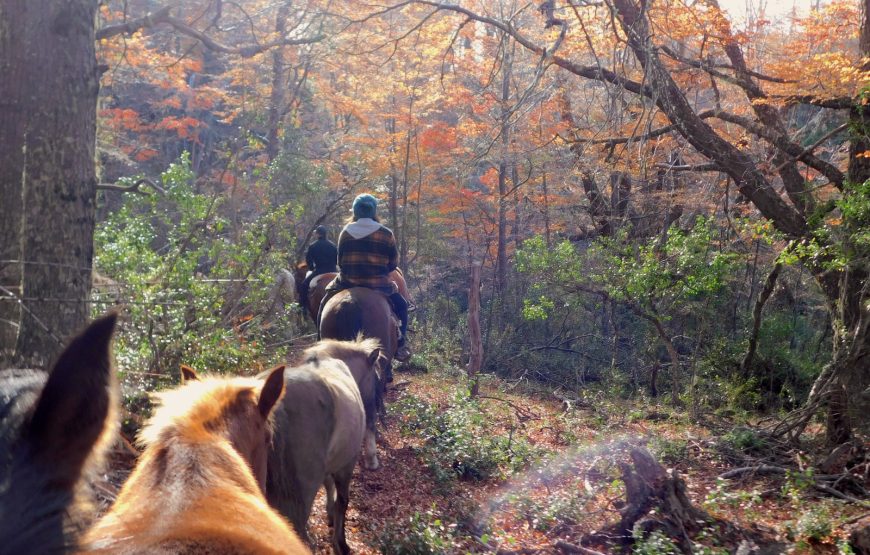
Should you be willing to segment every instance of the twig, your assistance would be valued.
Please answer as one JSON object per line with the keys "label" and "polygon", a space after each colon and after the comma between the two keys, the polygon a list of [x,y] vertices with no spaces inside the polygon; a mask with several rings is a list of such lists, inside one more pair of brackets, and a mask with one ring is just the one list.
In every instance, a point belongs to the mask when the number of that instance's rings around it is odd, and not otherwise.
{"label": "twig", "polygon": [[514,409],[517,414],[518,418],[522,421],[538,417],[534,413],[529,410],[522,407],[506,399],[501,398],[492,396],[482,395],[478,395],[477,398],[480,399],[487,399],[499,401],[504,403],[508,405]]}
{"label": "twig", "polygon": [[563,540],[558,540],[552,545],[565,553],[574,553],[586,555],[604,555],[603,553],[578,545],[567,542]]}
{"label": "twig", "polygon": [[788,473],[788,469],[781,467],[761,464],[757,466],[736,468],[721,474],[717,477],[724,479],[731,479],[741,477],[746,474],[759,475],[769,475],[773,474],[778,475],[783,475]]}

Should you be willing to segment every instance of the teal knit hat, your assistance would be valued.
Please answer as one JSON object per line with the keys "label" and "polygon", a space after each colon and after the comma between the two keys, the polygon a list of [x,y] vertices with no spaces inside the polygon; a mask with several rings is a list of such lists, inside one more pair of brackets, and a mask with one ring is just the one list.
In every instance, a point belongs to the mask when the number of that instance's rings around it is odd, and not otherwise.
{"label": "teal knit hat", "polygon": [[378,202],[376,198],[370,194],[365,193],[359,195],[354,199],[352,207],[353,214],[355,218],[372,218],[376,217],[377,204]]}

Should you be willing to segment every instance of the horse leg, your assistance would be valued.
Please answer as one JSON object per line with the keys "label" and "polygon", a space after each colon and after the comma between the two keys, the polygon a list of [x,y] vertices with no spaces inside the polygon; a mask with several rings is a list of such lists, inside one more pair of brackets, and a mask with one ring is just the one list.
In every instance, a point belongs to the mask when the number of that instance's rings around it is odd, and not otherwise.
{"label": "horse leg", "polygon": [[337,473],[334,477],[336,489],[336,498],[334,509],[333,550],[338,555],[349,555],[350,549],[346,541],[345,528],[346,513],[349,502],[349,497],[350,483],[355,463],[352,463]]}
{"label": "horse leg", "polygon": [[336,491],[335,488],[335,482],[332,476],[327,476],[324,482],[326,502],[326,511],[328,526],[333,528],[334,524],[334,511]]}
{"label": "horse leg", "polygon": [[[379,467],[379,462],[377,456],[376,437],[376,424],[378,409],[378,403],[376,399],[366,398],[364,401],[364,405],[366,421],[366,427],[364,443],[363,464],[366,469],[371,470],[377,470]],[[379,387],[376,381],[374,387]]]}
{"label": "horse leg", "polygon": [[279,511],[289,519],[301,540],[309,546],[313,546],[307,531],[307,524],[311,511],[313,503],[320,485],[318,481],[309,481],[303,482],[299,480],[294,480],[293,490],[288,497],[275,505]]}

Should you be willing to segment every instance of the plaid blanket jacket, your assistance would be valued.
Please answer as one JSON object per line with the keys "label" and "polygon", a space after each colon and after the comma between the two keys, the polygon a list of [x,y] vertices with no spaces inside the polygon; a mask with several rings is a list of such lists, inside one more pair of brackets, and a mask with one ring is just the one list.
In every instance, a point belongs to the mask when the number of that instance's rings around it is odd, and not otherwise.
{"label": "plaid blanket jacket", "polygon": [[370,234],[360,238],[354,238],[346,229],[341,232],[338,243],[338,258],[340,269],[340,275],[335,285],[340,289],[356,286],[361,286],[380,290],[388,294],[394,291],[395,287],[388,277],[389,273],[397,267],[398,255],[395,238],[391,230],[381,225],[377,230]]}

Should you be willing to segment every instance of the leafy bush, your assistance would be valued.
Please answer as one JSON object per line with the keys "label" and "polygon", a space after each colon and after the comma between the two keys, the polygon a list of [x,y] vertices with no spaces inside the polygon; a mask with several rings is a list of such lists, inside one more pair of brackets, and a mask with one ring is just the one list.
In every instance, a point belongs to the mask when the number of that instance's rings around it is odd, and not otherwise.
{"label": "leafy bush", "polygon": [[378,536],[378,545],[383,555],[438,555],[446,552],[455,545],[453,535],[440,519],[430,510],[423,514],[416,512],[404,523],[397,524],[389,523]]}
{"label": "leafy bush", "polygon": [[541,531],[547,531],[558,529],[562,526],[571,526],[583,521],[588,513],[586,505],[589,499],[587,495],[579,494],[579,489],[573,488],[566,489],[556,489],[549,492],[546,498],[539,500],[524,494],[516,494],[510,497],[508,501],[513,505],[513,510],[523,517],[534,529]]}
{"label": "leafy bush", "polygon": [[813,506],[807,510],[805,509],[799,518],[793,523],[786,526],[790,537],[800,545],[816,544],[828,541],[831,537],[833,532],[833,524],[829,510],[824,506]]}
{"label": "leafy bush", "polygon": [[636,555],[677,555],[683,553],[674,542],[666,534],[656,529],[644,537],[642,530],[636,528],[633,532],[634,542],[632,552]]}
{"label": "leafy bush", "polygon": [[662,437],[654,439],[650,447],[653,454],[662,462],[671,465],[677,464],[686,461],[688,454],[688,446],[686,440],[672,440]]}
{"label": "leafy bush", "polygon": [[455,390],[450,404],[441,411],[424,400],[411,396],[404,397],[396,405],[396,411],[401,417],[403,433],[413,432],[427,441],[421,449],[421,455],[437,479],[443,482],[455,477],[464,480],[483,480],[508,474],[525,468],[544,453],[522,437],[513,434],[501,435],[493,429],[490,416],[484,411],[477,400],[471,398],[466,387],[460,386]]}
{"label": "leafy bush", "polygon": [[722,440],[725,446],[740,452],[749,453],[762,451],[767,445],[766,441],[750,428],[738,427],[730,431],[723,436]]}
{"label": "leafy bush", "polygon": [[123,205],[98,226],[95,236],[95,267],[110,283],[95,292],[96,310],[102,310],[103,303],[126,302],[128,319],[115,345],[117,365],[123,377],[124,391],[132,408],[144,392],[177,380],[178,365],[182,362],[207,371],[254,369],[269,355],[279,357],[281,352],[266,353],[266,345],[290,334],[287,321],[267,321],[268,296],[278,270],[286,267],[286,254],[270,247],[274,243],[292,245],[293,238],[285,232],[290,204],[275,208],[248,222],[236,225],[230,234],[229,221],[221,215],[220,195],[197,192],[188,156],[184,155],[160,176],[165,195],[126,195]]}

